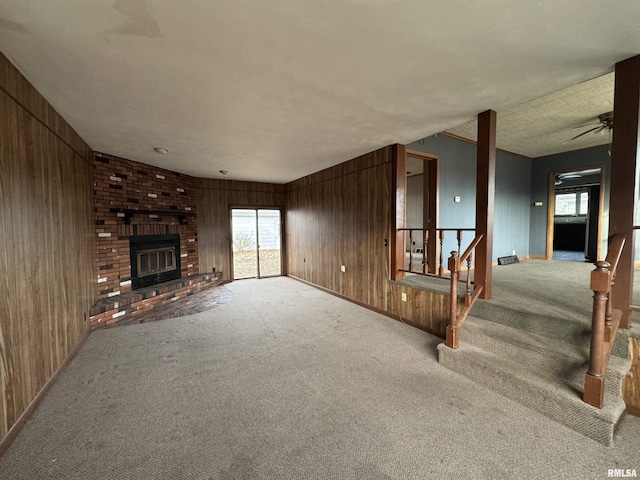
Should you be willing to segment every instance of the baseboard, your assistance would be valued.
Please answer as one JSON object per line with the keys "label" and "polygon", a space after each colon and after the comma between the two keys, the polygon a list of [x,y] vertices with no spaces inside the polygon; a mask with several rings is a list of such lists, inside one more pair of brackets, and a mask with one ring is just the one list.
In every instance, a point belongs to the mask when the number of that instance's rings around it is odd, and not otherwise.
{"label": "baseboard", "polygon": [[625,411],[629,414],[638,417],[640,417],[640,407],[638,406],[631,405],[627,404],[626,407]]}
{"label": "baseboard", "polygon": [[413,327],[440,338],[444,338],[443,335],[428,328],[420,325],[409,320],[404,319],[400,316],[387,311],[382,310],[349,297],[329,289],[292,275],[286,275],[287,277],[337,297],[355,304],[362,307]]}
{"label": "baseboard", "polygon": [[529,255],[528,258],[530,259],[547,260],[547,258],[546,256],[536,255]]}
{"label": "baseboard", "polygon": [[6,451],[35,411],[50,389],[83,345],[91,332],[90,328],[87,328],[85,332],[74,348],[71,351],[58,368],[46,382],[4,437],[0,441],[0,457]]}

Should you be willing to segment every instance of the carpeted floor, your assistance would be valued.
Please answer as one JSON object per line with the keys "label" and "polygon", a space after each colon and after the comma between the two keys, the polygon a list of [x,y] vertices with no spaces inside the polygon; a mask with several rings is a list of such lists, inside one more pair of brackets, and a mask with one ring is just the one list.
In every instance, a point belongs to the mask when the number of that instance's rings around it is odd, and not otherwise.
{"label": "carpeted floor", "polygon": [[230,302],[198,315],[94,332],[0,461],[1,479],[342,479],[489,478],[607,478],[608,468],[640,468],[640,418],[624,416],[613,447],[605,447],[444,368],[437,364],[436,347],[440,339],[287,278],[237,281],[227,286],[234,296]]}
{"label": "carpeted floor", "polygon": [[555,250],[554,250],[552,256],[553,260],[567,261],[574,262],[586,262],[591,263],[585,257],[584,252],[580,251]]}

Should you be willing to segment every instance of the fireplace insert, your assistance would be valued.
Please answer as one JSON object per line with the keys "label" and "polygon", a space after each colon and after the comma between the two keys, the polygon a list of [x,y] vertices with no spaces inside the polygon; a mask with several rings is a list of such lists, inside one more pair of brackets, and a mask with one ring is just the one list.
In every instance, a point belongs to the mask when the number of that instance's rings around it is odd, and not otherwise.
{"label": "fireplace insert", "polygon": [[162,235],[136,236],[130,237],[130,249],[132,289],[140,288],[181,278],[180,253],[180,242],[179,235]]}

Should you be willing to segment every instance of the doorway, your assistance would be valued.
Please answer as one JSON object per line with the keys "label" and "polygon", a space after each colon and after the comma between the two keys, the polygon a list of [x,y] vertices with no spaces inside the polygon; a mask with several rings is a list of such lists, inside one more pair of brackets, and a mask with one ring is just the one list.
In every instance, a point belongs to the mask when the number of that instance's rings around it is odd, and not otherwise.
{"label": "doorway", "polygon": [[437,269],[438,247],[437,241],[439,164],[439,156],[432,154],[406,149],[405,228],[413,230],[410,235],[407,231],[405,239],[405,261],[404,268],[409,271],[435,274]]}
{"label": "doorway", "polygon": [[554,172],[550,175],[548,211],[547,242],[547,259],[581,262],[594,262],[600,258],[602,229],[604,181],[604,167],[598,166],[577,170]]}
{"label": "doorway", "polygon": [[232,208],[231,213],[231,231],[233,266],[233,279],[262,278],[282,275],[282,215],[280,209],[242,208]]}

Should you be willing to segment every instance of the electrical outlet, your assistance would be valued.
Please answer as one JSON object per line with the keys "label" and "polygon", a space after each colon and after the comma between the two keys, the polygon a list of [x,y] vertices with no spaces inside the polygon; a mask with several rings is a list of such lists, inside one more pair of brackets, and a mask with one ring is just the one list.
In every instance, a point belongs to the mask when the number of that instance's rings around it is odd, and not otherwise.
{"label": "electrical outlet", "polygon": [[341,272],[345,273],[346,271],[346,267],[343,265],[341,265],[340,270]]}
{"label": "electrical outlet", "polygon": [[404,292],[402,292],[401,297],[403,302],[406,302],[407,300],[407,294]]}
{"label": "electrical outlet", "polygon": [[512,252],[512,255],[516,255],[516,251],[515,248]]}

